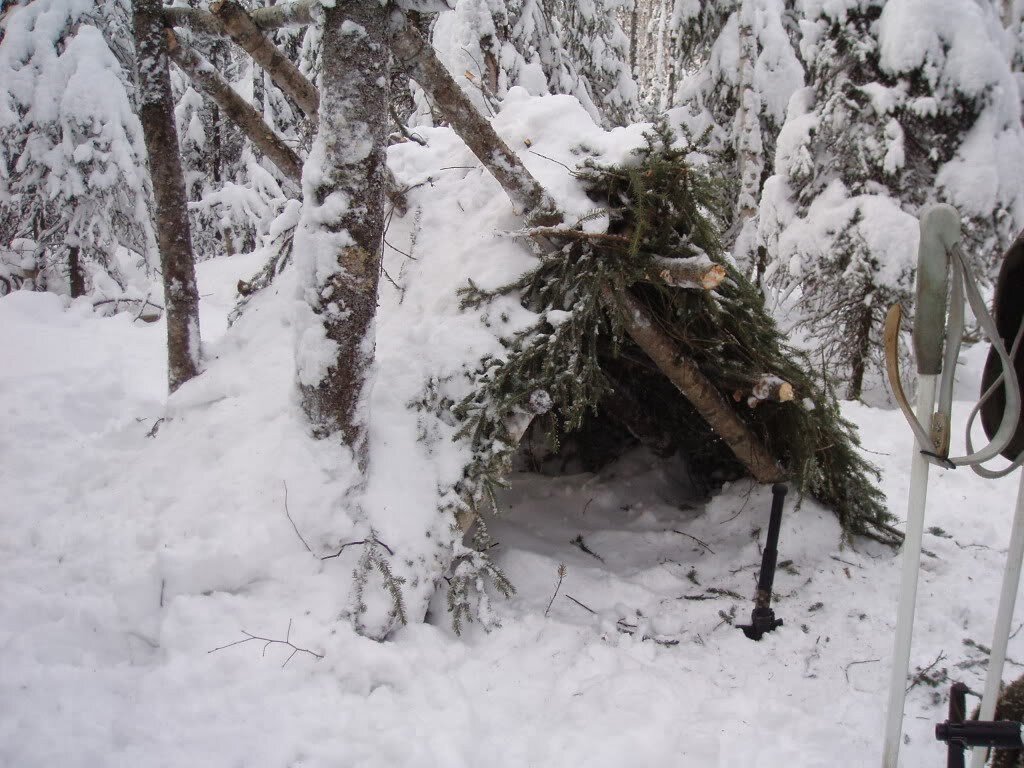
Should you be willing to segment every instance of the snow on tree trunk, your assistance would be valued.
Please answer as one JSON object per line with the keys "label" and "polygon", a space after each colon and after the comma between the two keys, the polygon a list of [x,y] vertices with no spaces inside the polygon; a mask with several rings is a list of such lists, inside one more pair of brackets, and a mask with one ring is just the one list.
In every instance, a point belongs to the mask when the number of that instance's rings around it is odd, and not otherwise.
{"label": "snow on tree trunk", "polygon": [[148,154],[155,201],[155,220],[164,286],[167,324],[169,389],[172,393],[199,372],[200,356],[199,300],[196,283],[186,195],[174,117],[166,36],[160,0],[136,0],[133,5],[139,76],[139,111]]}
{"label": "snow on tree trunk", "polygon": [[304,207],[295,247],[301,275],[300,285],[306,308],[300,319],[297,353],[297,372],[303,407],[318,437],[337,435],[351,448],[361,467],[367,462],[367,406],[374,349],[374,325],[382,249],[385,203],[385,154],[388,119],[388,78],[387,10],[374,0],[346,3],[325,10],[319,131],[303,173]]}
{"label": "snow on tree trunk", "polygon": [[755,31],[755,3],[751,0],[744,0],[740,6],[738,23],[739,41],[739,72],[738,105],[734,128],[737,167],[740,186],[736,207],[736,223],[737,237],[733,252],[734,257],[749,276],[756,261],[756,215],[759,202],[764,161],[761,131],[761,108],[760,97],[755,84],[755,69],[758,53],[758,43]]}

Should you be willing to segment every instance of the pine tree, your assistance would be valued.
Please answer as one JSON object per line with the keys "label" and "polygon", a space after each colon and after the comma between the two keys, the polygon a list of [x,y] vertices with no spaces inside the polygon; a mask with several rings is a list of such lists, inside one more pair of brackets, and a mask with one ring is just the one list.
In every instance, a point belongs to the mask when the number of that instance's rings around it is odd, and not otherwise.
{"label": "pine tree", "polygon": [[911,3],[904,0],[850,0],[817,8],[802,24],[801,50],[807,65],[809,87],[793,98],[785,126],[779,138],[774,177],[768,181],[761,207],[761,234],[768,246],[772,284],[786,292],[799,289],[800,326],[808,332],[830,373],[847,382],[847,397],[861,397],[872,362],[878,359],[882,318],[890,303],[909,300],[913,283],[917,216],[923,204],[940,200],[957,206],[965,218],[965,243],[978,260],[1002,249],[1021,220],[1024,187],[1021,180],[1024,145],[1017,92],[1006,61],[992,35],[991,10],[972,3]]}
{"label": "pine tree", "polygon": [[595,120],[606,125],[623,124],[633,116],[638,100],[628,71],[628,41],[616,18],[614,0],[586,0],[580,3],[556,0],[457,0],[454,10],[440,15],[431,40],[441,58],[482,112],[492,111],[497,100],[502,98],[516,85],[537,96],[547,93],[574,95]]}
{"label": "pine tree", "polygon": [[757,281],[763,268],[763,248],[758,240],[756,218],[763,184],[773,163],[776,137],[782,126],[789,97],[803,85],[803,70],[791,39],[793,3],[782,0],[722,0],[687,8],[678,16],[679,65],[692,73],[682,80],[675,101],[692,114],[689,120],[698,125],[714,125],[724,171],[734,182],[737,195],[725,241],[742,270]]}
{"label": "pine tree", "polygon": [[575,67],[590,98],[600,114],[601,121],[606,127],[629,124],[639,115],[639,95],[637,85],[633,79],[629,59],[630,42],[619,23],[617,11],[623,0],[553,0],[552,12],[567,55]]}
{"label": "pine tree", "polygon": [[[154,244],[147,203],[148,185],[141,125],[134,113],[130,39],[128,6],[121,2],[95,4],[81,0],[40,0],[6,9],[0,48],[0,196],[0,287],[25,282],[25,287],[81,293],[92,284],[94,274],[109,274],[124,287],[120,264],[145,264]],[[135,255],[133,260],[114,258],[119,248]]]}

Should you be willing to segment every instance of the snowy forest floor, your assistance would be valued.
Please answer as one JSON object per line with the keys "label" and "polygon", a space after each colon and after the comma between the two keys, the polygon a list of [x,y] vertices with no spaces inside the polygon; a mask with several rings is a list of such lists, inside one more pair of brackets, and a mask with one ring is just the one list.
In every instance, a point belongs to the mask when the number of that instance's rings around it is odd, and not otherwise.
{"label": "snowy forest floor", "polygon": [[[504,626],[489,633],[472,624],[455,636],[440,593],[432,605],[430,623],[405,626],[387,643],[367,641],[336,619],[350,570],[310,557],[286,517],[284,482],[288,483],[289,509],[300,530],[317,495],[332,493],[330,447],[311,449],[286,395],[292,389],[291,347],[279,313],[256,305],[241,332],[224,334],[235,282],[260,266],[254,255],[200,265],[203,329],[210,364],[202,382],[165,402],[162,324],[132,324],[130,313],[102,319],[81,301],[67,309],[51,294],[17,293],[0,299],[0,401],[5,405],[0,444],[0,765],[11,768],[137,766],[418,766],[877,766],[900,563],[893,553],[865,541],[843,548],[834,515],[808,501],[795,513],[790,498],[781,536],[776,611],[786,625],[755,645],[729,624],[748,620],[769,502],[768,490],[736,482],[709,501],[694,499],[679,463],[633,453],[595,475],[517,476],[491,531],[500,545],[491,552],[519,590],[512,599],[493,601]],[[932,737],[951,680],[960,679],[979,691],[992,627],[1016,481],[983,482],[966,470],[933,472],[919,606],[912,663],[929,673],[908,695],[904,765],[943,766],[944,752]],[[899,518],[906,498],[910,434],[897,412],[847,404]],[[252,634],[283,640],[290,626],[290,641],[321,656],[255,641],[209,652]],[[1010,658],[1024,661],[1024,632],[1011,640]],[[562,562],[568,571],[548,611]],[[153,439],[146,434],[166,415]]]}

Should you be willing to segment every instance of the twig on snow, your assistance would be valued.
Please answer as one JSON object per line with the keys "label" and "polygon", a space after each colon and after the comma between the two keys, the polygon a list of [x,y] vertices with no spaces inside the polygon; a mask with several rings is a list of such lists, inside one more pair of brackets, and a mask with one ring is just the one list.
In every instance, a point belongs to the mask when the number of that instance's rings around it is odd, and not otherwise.
{"label": "twig on snow", "polygon": [[554,601],[557,596],[567,571],[565,564],[559,564],[557,571],[558,579],[555,590],[548,604],[544,614],[546,618]]}
{"label": "twig on snow", "polygon": [[597,615],[597,612],[570,595],[563,596],[568,599],[591,614],[593,615]]}
{"label": "twig on snow", "polygon": [[300,532],[295,522],[291,516],[288,505],[288,489],[286,481],[282,481],[284,489],[284,505],[285,513],[295,532],[300,541],[304,546],[306,550],[312,554],[312,550],[311,548]]}
{"label": "twig on snow", "polygon": [[844,668],[844,675],[848,684],[850,684],[849,671],[852,666],[856,665],[879,662],[881,660],[876,658],[877,659],[870,659],[853,661],[847,664]]}
{"label": "twig on snow", "polygon": [[261,656],[265,657],[266,651],[271,645],[278,644],[284,645],[292,649],[292,653],[287,658],[282,665],[282,668],[286,666],[297,653],[306,653],[318,659],[323,659],[324,655],[308,649],[297,646],[290,641],[290,633],[293,621],[289,619],[285,640],[267,638],[265,637],[254,635],[244,630],[241,633],[247,637],[210,650],[209,649],[208,654],[220,651],[235,646],[247,643],[251,641],[259,641],[264,643]]}
{"label": "twig on snow", "polygon": [[712,554],[715,554],[714,550],[705,542],[698,538],[689,534],[684,532],[677,529],[672,529],[672,532],[679,534],[691,539]]}
{"label": "twig on snow", "polygon": [[590,555],[603,563],[604,559],[589,548],[585,543],[581,534],[569,542],[585,553]]}

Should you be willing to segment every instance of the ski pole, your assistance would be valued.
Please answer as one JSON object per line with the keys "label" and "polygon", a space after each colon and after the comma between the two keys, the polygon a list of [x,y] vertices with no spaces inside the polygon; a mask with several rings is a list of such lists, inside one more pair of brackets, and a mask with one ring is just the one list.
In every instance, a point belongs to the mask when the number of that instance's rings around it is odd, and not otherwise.
{"label": "ski pole", "polygon": [[779,538],[784,500],[788,490],[786,484],[775,484],[772,488],[773,497],[766,543],[762,558],[754,609],[752,611],[750,625],[740,625],[739,627],[749,639],[758,641],[768,632],[772,631],[783,624],[782,619],[776,619],[771,603],[774,578],[777,563]]}
{"label": "ski pole", "polygon": [[[1014,519],[1002,584],[984,692],[978,720],[991,720],[994,715],[997,699],[999,695],[1013,615],[1024,557],[1024,473],[1022,473],[1018,492]],[[985,761],[985,749],[975,749],[972,754],[971,763],[972,768],[982,768]]]}
{"label": "ski pole", "polygon": [[953,684],[950,692],[949,713],[947,721],[935,726],[936,739],[947,743],[947,768],[965,768],[964,750],[971,747],[980,748],[975,750],[975,754],[985,754],[988,748],[1001,749],[1021,749],[1024,745],[1024,728],[1019,721],[992,721],[984,717],[979,720],[966,721],[966,700],[967,686],[958,682]]}
{"label": "ski pole", "polygon": [[[960,219],[955,209],[946,205],[931,206],[921,217],[915,317],[913,340],[917,361],[918,379],[917,424],[932,426],[937,382],[942,366],[949,263],[948,250],[960,239]],[[909,668],[913,626],[922,543],[929,468],[929,458],[923,453],[935,445],[930,435],[920,435],[915,428],[915,443],[911,461],[911,472],[907,522],[904,542],[895,640],[888,701],[882,768],[897,768],[906,693],[906,677]],[[902,388],[897,379],[893,384],[893,389]]]}

